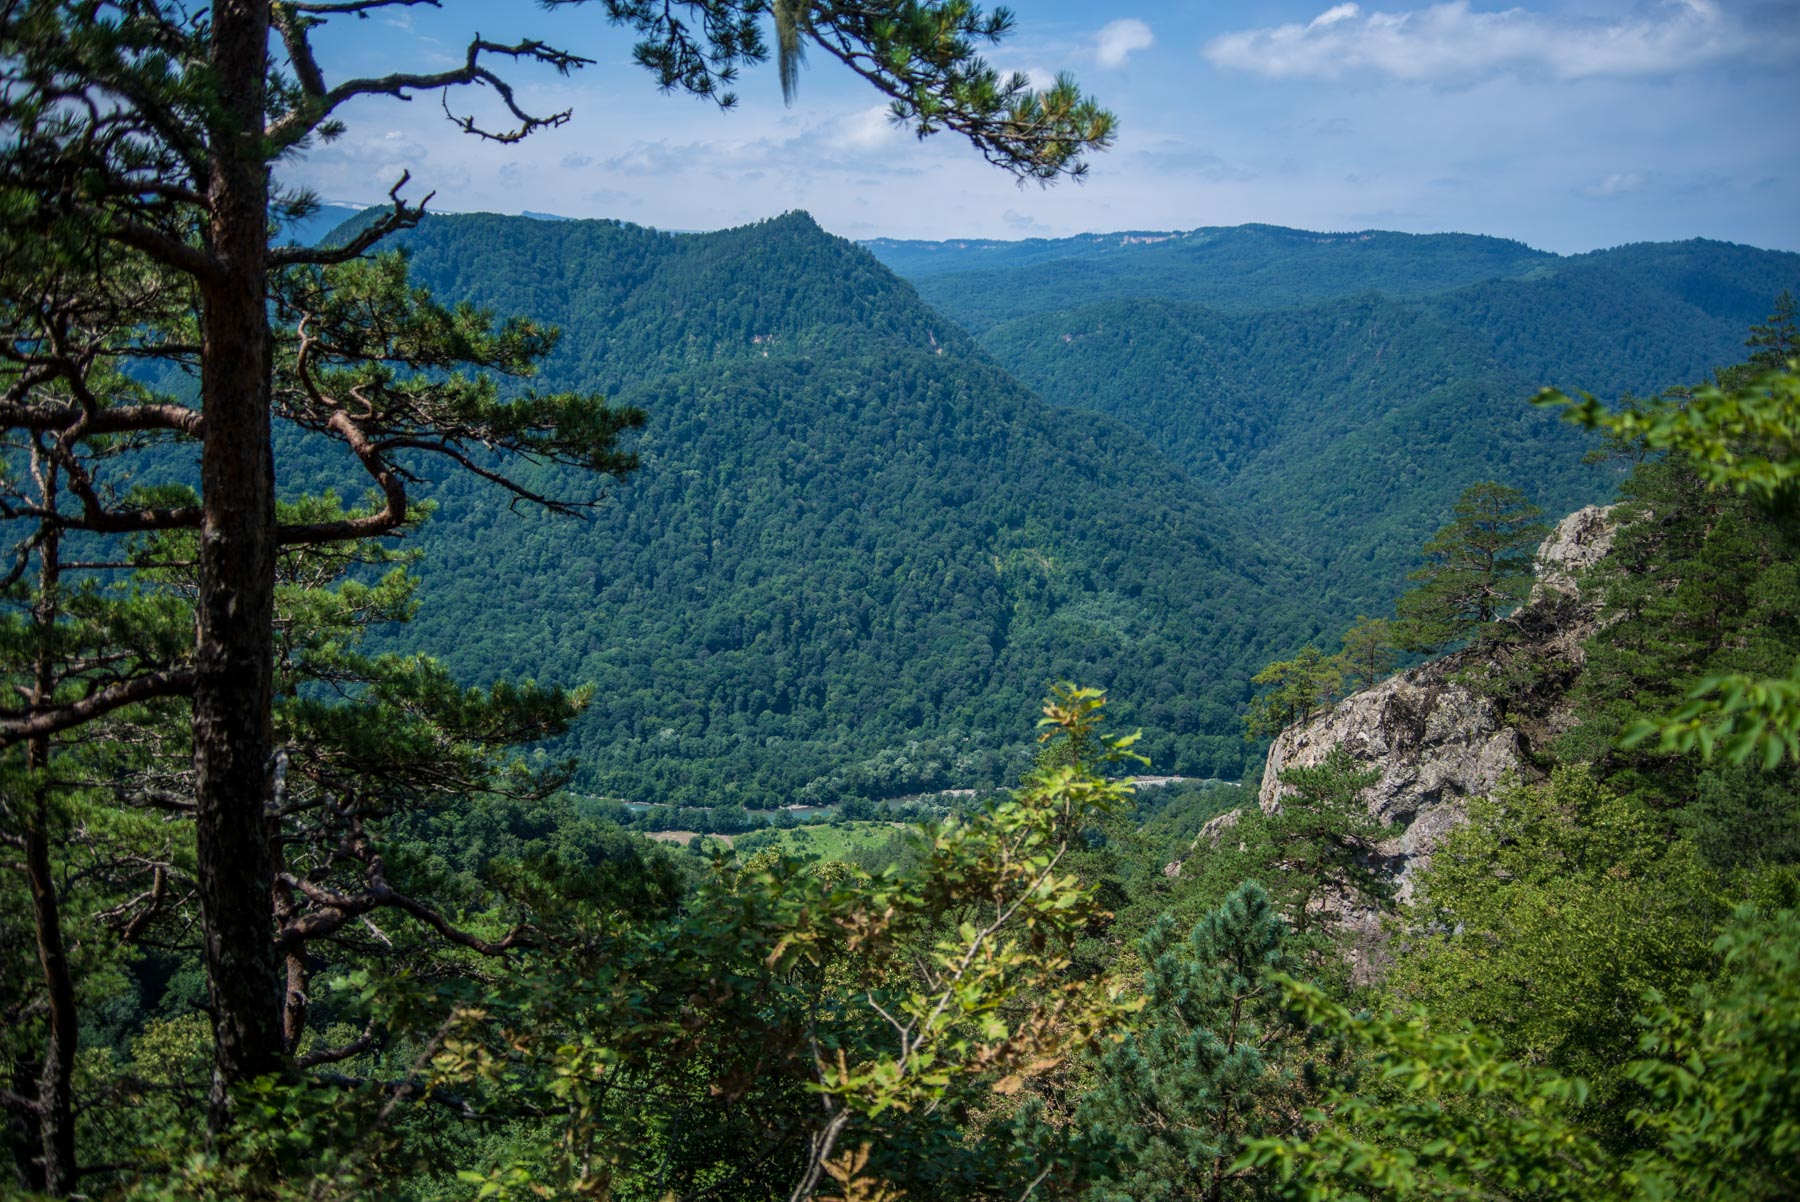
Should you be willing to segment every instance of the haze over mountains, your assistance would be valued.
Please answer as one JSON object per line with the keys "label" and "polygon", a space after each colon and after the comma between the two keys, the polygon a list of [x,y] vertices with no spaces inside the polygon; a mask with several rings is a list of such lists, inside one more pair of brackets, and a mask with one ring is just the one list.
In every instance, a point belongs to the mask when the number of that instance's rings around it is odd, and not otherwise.
{"label": "haze over mountains", "polygon": [[1311,639],[1330,647],[1356,612],[1385,613],[1423,539],[1465,484],[1487,476],[1523,485],[1553,514],[1609,495],[1611,470],[1581,466],[1582,438],[1523,402],[1541,382],[1615,393],[1687,382],[1734,353],[1781,288],[1800,284],[1800,257],[1706,243],[1628,248],[1566,259],[1487,237],[1313,234],[1253,227],[1164,238],[1112,235],[1045,243],[877,243],[863,250],[795,214],[740,229],[680,237],[613,222],[434,216],[405,238],[418,280],[440,295],[556,323],[565,332],[541,383],[601,390],[649,411],[640,470],[589,523],[509,514],[494,493],[458,477],[437,489],[442,508],[420,538],[425,607],[402,640],[438,651],[464,677],[524,676],[598,684],[596,701],[568,742],[588,789],[643,800],[761,806],[1000,782],[1017,770],[1044,686],[1063,677],[1110,688],[1127,726],[1142,724],[1156,771],[1236,777],[1255,756],[1236,720],[1254,670]]}

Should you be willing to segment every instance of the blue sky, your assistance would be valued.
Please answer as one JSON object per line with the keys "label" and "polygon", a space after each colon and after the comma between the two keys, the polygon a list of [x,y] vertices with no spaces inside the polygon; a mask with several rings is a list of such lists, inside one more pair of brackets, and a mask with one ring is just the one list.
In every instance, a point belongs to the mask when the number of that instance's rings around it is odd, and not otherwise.
{"label": "blue sky", "polygon": [[521,100],[539,110],[574,109],[570,124],[507,147],[459,135],[434,97],[357,102],[345,137],[286,166],[282,177],[348,203],[378,200],[404,168],[440,210],[543,211],[691,230],[733,226],[799,207],[845,237],[1022,237],[1263,222],[1308,228],[1475,232],[1505,236],[1561,252],[1694,235],[1800,251],[1800,0],[1536,0],[1510,7],[1478,1],[1337,3],[1327,0],[1105,5],[1020,1],[1015,34],[988,54],[994,65],[1045,79],[1067,69],[1120,116],[1120,138],[1083,184],[1020,188],[947,133],[922,142],[888,124],[877,94],[822,53],[808,61],[794,105],[784,106],[772,67],[746,72],[736,112],[660,92],[629,60],[630,37],[589,8],[546,12],[521,0],[445,0],[441,9],[414,8],[338,25],[324,36],[321,57],[332,77],[449,66],[474,30],[493,40],[536,35],[598,60],[572,77],[517,71]]}

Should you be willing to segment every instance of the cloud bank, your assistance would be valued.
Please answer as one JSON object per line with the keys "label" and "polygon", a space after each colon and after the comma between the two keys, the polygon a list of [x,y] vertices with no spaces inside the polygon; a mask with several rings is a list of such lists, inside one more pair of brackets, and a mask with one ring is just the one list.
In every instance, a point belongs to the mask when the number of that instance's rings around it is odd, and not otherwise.
{"label": "cloud bank", "polygon": [[1150,26],[1141,19],[1127,18],[1110,22],[1099,30],[1094,39],[1094,55],[1099,65],[1108,69],[1116,69],[1124,66],[1132,53],[1148,49],[1155,43]]}
{"label": "cloud bank", "polygon": [[1755,51],[1758,42],[1712,0],[1670,0],[1645,14],[1612,20],[1586,20],[1554,17],[1517,7],[1495,12],[1474,11],[1466,0],[1401,12],[1365,12],[1357,3],[1339,3],[1309,22],[1228,33],[1210,41],[1201,53],[1215,65],[1275,78],[1327,78],[1370,73],[1410,82],[1450,82],[1506,72],[1563,79],[1663,77]]}

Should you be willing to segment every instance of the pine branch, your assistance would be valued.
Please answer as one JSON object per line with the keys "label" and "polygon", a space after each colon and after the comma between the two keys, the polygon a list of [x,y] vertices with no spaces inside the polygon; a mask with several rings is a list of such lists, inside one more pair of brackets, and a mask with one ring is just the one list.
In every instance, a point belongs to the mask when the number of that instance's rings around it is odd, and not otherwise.
{"label": "pine branch", "polygon": [[75,727],[122,708],[161,697],[184,695],[192,689],[194,674],[190,667],[149,673],[103,689],[76,702],[34,710],[22,717],[0,717],[0,748],[10,747],[30,738],[55,734]]}

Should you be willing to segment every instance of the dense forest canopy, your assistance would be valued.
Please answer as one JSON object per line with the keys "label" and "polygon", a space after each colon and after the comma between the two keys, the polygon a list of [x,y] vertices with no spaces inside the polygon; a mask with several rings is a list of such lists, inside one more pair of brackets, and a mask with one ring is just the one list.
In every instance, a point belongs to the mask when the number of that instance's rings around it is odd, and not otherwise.
{"label": "dense forest canopy", "polygon": [[[565,748],[578,756],[580,788],[640,802],[766,806],[1004,784],[1020,771],[1020,733],[1050,681],[1081,678],[1112,689],[1162,772],[1237,779],[1251,763],[1234,718],[1257,663],[1326,620],[1300,581],[1301,567],[1117,423],[1046,407],[864,252],[796,214],[715,235],[669,235],[609,222],[546,222],[486,216],[430,218],[403,237],[416,279],[498,310],[534,313],[563,331],[537,383],[603,382],[613,399],[650,415],[634,446],[644,466],[591,522],[516,518],[481,484],[451,476],[430,486],[443,509],[421,528],[423,608],[389,645],[431,647],[471,680],[524,675],[599,688]],[[350,488],[295,450],[291,486]]]}
{"label": "dense forest canopy", "polygon": [[1462,235],[1334,234],[1248,226],[1156,235],[1113,235],[1017,244],[871,242],[871,251],[916,283],[923,298],[975,331],[984,350],[1053,404],[1117,417],[1319,570],[1336,613],[1381,609],[1391,602],[1409,552],[1446,516],[1460,487],[1482,477],[1520,483],[1550,513],[1609,499],[1618,481],[1617,468],[1583,463],[1580,432],[1520,403],[1544,386],[1578,388],[1611,399],[1651,395],[1740,359],[1744,332],[1784,289],[1800,287],[1800,256],[1710,241],[1636,245],[1572,256],[1555,256],[1501,240]]}
{"label": "dense forest canopy", "polygon": [[[1588,439],[1523,402],[1543,379],[1504,357],[1535,323],[1536,293],[1467,321],[1373,293],[1310,307],[1236,316],[1166,299],[1110,302],[997,327],[985,348],[1053,402],[1079,396],[1081,416],[1044,405],[993,366],[960,329],[858,249],[793,215],[712,235],[672,235],[611,222],[542,222],[486,215],[431,219],[404,235],[415,275],[436,289],[555,323],[564,332],[541,377],[548,384],[598,384],[651,415],[639,449],[648,466],[593,523],[510,521],[482,490],[451,478],[456,499],[420,532],[427,599],[418,622],[392,645],[437,647],[466,676],[531,675],[602,686],[571,738],[584,790],[642,802],[768,806],[1001,784],[1020,768],[1016,731],[1045,683],[1073,677],[1110,687],[1161,772],[1234,779],[1258,762],[1236,719],[1258,665],[1391,606],[1420,543],[1471,479],[1517,480],[1552,514],[1610,496],[1619,468],[1582,462]],[[1668,291],[1618,284],[1622,313],[1591,339],[1615,373],[1652,342],[1669,365],[1703,356],[1689,337],[1617,328]],[[1730,298],[1760,286],[1774,257],[1642,247],[1637,257],[1676,264]],[[1492,239],[1459,258],[1449,238],[1384,244],[1381,265],[1421,247],[1409,278],[1443,284],[1469,259],[1491,266]],[[1295,256],[1366,252],[1296,237]],[[352,482],[296,471],[308,489]],[[1130,264],[1143,248],[1131,245],[1106,261]]]}

